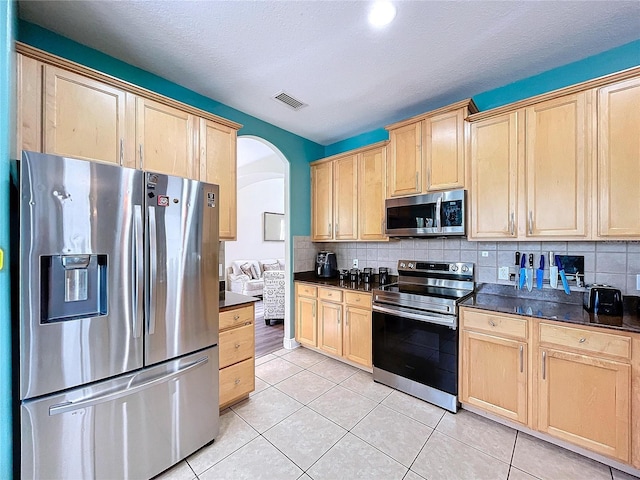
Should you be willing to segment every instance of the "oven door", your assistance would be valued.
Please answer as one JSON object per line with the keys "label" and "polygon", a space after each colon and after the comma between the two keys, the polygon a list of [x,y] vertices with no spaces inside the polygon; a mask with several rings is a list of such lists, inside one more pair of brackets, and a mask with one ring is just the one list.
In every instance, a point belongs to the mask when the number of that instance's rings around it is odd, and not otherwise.
{"label": "oven door", "polygon": [[377,308],[374,304],[373,311],[373,368],[405,378],[457,397],[458,385],[457,377],[458,365],[458,329],[417,319],[419,315],[409,315],[386,308]]}

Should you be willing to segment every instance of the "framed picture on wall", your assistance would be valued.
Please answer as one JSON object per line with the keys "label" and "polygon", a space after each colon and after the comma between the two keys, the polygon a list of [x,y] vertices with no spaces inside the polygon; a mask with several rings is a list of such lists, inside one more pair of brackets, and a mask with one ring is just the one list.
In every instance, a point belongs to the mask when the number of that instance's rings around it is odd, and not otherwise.
{"label": "framed picture on wall", "polygon": [[263,235],[264,241],[284,241],[285,237],[285,229],[284,214],[268,212],[263,212]]}

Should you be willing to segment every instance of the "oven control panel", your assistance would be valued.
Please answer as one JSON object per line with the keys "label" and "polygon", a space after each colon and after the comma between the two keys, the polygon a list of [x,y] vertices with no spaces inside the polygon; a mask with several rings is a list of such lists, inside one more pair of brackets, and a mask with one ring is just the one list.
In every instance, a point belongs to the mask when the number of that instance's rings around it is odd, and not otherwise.
{"label": "oven control panel", "polygon": [[474,265],[473,263],[451,262],[434,262],[410,260],[400,260],[398,263],[398,270],[399,274],[406,272],[442,273],[459,274],[473,274]]}

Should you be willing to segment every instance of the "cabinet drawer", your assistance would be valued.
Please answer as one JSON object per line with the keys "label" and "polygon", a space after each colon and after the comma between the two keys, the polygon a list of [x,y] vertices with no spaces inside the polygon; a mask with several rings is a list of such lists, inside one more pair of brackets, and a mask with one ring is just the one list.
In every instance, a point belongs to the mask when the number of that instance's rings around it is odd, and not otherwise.
{"label": "cabinet drawer", "polygon": [[296,283],[296,291],[297,295],[302,296],[313,297],[314,299],[317,295],[317,287],[302,283]]}
{"label": "cabinet drawer", "polygon": [[345,291],[345,300],[346,304],[369,309],[371,308],[372,300],[372,295],[370,294],[349,291]]}
{"label": "cabinet drawer", "polygon": [[471,310],[462,310],[462,328],[475,330],[500,335],[505,335],[511,337],[522,339],[527,339],[527,330],[528,320],[524,318],[517,318],[504,316],[487,312],[482,312]]}
{"label": "cabinet drawer", "polygon": [[219,404],[224,405],[255,390],[255,362],[253,357],[249,359],[222,369],[219,372]]}
{"label": "cabinet drawer", "polygon": [[221,331],[236,326],[243,325],[254,320],[253,309],[253,305],[249,305],[244,307],[223,311],[219,315],[219,330]]}
{"label": "cabinet drawer", "polygon": [[219,338],[219,346],[220,348],[219,355],[220,369],[227,366],[249,358],[254,356],[255,352],[255,340],[254,325],[250,324],[225,331],[220,333]]}
{"label": "cabinet drawer", "polygon": [[596,332],[589,330],[569,327],[541,322],[539,326],[540,343],[557,345],[571,348],[582,352],[593,353],[600,353],[617,357],[627,360],[631,359],[631,338],[624,336],[614,335],[602,332]]}
{"label": "cabinet drawer", "polygon": [[319,288],[318,295],[320,299],[332,302],[342,302],[342,298],[343,294],[342,290],[322,288]]}

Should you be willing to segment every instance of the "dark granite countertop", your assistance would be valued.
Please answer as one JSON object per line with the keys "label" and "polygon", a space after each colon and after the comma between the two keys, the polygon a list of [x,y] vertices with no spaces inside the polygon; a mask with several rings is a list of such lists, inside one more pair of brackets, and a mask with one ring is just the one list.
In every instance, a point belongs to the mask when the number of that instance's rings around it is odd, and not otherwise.
{"label": "dark granite countertop", "polygon": [[622,316],[599,315],[589,312],[583,308],[581,292],[573,292],[569,295],[557,290],[527,291],[517,290],[509,286],[485,284],[479,287],[474,295],[463,301],[460,305],[496,312],[528,316],[576,324],[640,333],[640,324],[639,297],[628,296],[624,297],[624,310]]}
{"label": "dark granite countertop", "polygon": [[234,292],[226,291],[224,293],[224,299],[219,299],[219,309],[233,307],[251,303],[259,301],[258,298],[240,294]]}
{"label": "dark granite countertop", "polygon": [[[328,278],[320,278],[316,277],[315,272],[311,271],[309,272],[304,272],[294,273],[294,281],[299,281],[316,284],[320,286],[324,286],[340,288],[364,292],[372,292],[372,290],[379,287],[381,285],[377,282],[366,284],[362,282],[357,283],[348,281],[341,281],[337,278],[330,279]],[[396,276],[391,276],[391,281],[388,283],[395,281]]]}

